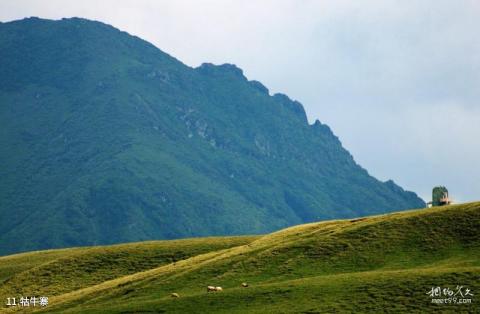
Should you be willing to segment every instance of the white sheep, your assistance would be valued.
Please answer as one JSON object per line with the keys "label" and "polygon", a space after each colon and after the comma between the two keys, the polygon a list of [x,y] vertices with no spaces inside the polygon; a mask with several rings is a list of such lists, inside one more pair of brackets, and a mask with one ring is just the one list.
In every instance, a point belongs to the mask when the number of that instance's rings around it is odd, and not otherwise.
{"label": "white sheep", "polygon": [[216,291],[216,287],[214,286],[207,286],[207,292],[212,292]]}

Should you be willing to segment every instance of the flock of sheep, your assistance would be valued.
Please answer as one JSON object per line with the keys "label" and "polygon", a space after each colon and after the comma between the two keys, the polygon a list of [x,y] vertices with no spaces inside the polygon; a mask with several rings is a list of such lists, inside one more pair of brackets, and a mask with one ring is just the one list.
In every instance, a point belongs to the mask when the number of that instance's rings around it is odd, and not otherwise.
{"label": "flock of sheep", "polygon": [[[219,286],[207,286],[207,292],[218,292],[223,291],[223,288]],[[170,297],[177,298],[181,296],[177,293],[172,293]],[[244,283],[241,284],[242,287],[248,287],[248,284],[244,282]]]}
{"label": "flock of sheep", "polygon": [[223,291],[223,288],[219,286],[215,287],[216,286],[207,286],[207,292],[214,292]]}

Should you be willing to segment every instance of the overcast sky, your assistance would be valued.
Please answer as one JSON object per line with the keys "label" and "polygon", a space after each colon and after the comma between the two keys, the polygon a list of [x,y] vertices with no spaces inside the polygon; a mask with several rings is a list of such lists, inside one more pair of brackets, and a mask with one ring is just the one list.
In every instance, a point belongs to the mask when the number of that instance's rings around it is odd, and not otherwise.
{"label": "overcast sky", "polygon": [[369,1],[344,0],[248,1],[197,1],[45,0],[1,0],[0,5],[0,20],[4,22],[31,16],[56,19],[77,16],[102,21],[145,39],[190,66],[197,66],[203,62],[233,63],[242,68],[247,78],[261,81],[273,92],[282,92],[303,103],[311,122],[317,119],[329,125],[358,162],[380,180],[392,179],[405,188],[416,192],[427,201],[431,198],[431,187],[445,184],[456,201],[480,200],[480,21],[480,0]]}

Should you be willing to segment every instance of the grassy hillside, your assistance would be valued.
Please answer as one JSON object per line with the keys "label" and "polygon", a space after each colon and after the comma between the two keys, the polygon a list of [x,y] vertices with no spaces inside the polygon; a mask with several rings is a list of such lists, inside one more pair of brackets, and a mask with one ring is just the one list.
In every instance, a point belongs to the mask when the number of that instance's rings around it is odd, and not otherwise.
{"label": "grassy hillside", "polygon": [[35,291],[43,295],[57,295],[97,284],[115,278],[155,268],[208,252],[222,250],[251,242],[255,237],[219,237],[215,238],[205,238],[163,241],[155,241],[117,245],[106,247],[93,247],[42,251],[15,255],[0,258],[0,294],[12,295],[27,294],[31,291]]}
{"label": "grassy hillside", "polygon": [[[28,253],[0,258],[0,272],[3,283],[0,289],[0,297],[27,294],[48,295],[51,305],[42,312],[93,313],[204,313],[208,312],[231,313],[275,313],[300,312],[304,313],[347,312],[403,312],[407,313],[444,312],[471,313],[479,310],[477,295],[480,289],[480,202],[429,209],[425,209],[357,219],[331,221],[301,225],[260,237],[209,238],[140,243],[114,246]],[[471,304],[432,304],[427,291],[436,286],[454,288],[458,285],[471,289],[474,296]],[[223,286],[224,292],[206,293],[206,285]],[[175,299],[169,295],[175,291],[181,296]],[[241,287],[241,282],[248,282],[249,288]]]}

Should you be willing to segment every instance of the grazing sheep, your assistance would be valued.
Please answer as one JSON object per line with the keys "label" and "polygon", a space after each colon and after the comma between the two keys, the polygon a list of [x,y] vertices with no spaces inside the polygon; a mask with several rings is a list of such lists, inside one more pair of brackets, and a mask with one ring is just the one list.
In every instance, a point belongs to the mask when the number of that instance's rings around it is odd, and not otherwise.
{"label": "grazing sheep", "polygon": [[212,286],[207,286],[207,292],[212,292],[216,291],[216,287]]}
{"label": "grazing sheep", "polygon": [[179,298],[179,294],[177,293],[171,293],[171,297],[175,298]]}
{"label": "grazing sheep", "polygon": [[207,292],[214,292],[223,291],[223,288],[218,286],[217,287],[213,286],[207,286]]}
{"label": "grazing sheep", "polygon": [[246,283],[244,282],[240,285],[243,287],[247,287],[250,286]]}

